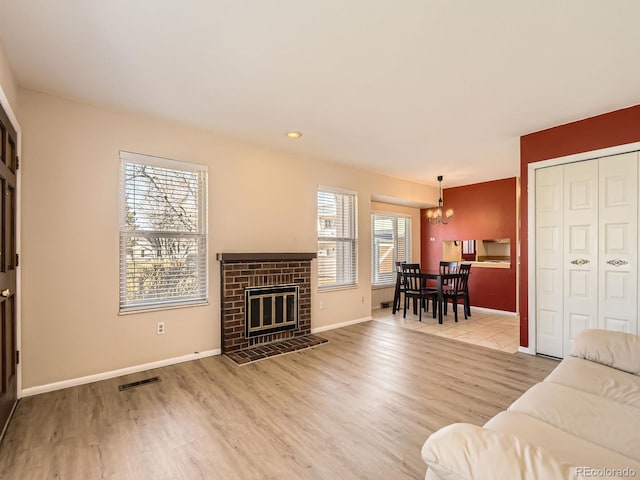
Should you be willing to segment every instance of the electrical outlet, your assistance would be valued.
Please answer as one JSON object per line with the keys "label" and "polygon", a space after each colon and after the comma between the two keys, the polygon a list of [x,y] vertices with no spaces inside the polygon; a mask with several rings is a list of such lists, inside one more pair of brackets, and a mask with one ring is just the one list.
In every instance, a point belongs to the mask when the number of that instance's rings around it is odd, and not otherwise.
{"label": "electrical outlet", "polygon": [[364,304],[365,302],[365,297],[363,296],[362,295],[361,302],[362,303]]}
{"label": "electrical outlet", "polygon": [[320,303],[319,301],[319,306],[320,310],[324,310],[325,306],[325,304],[322,300]]}
{"label": "electrical outlet", "polygon": [[163,322],[157,322],[156,334],[161,335],[165,333],[165,323]]}

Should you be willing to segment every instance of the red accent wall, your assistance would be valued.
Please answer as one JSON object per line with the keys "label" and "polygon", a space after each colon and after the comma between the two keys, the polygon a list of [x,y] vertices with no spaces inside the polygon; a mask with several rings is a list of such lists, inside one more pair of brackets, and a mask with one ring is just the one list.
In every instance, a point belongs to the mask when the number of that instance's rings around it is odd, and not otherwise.
{"label": "red accent wall", "polygon": [[528,346],[528,240],[528,230],[527,226],[528,216],[527,186],[528,182],[528,164],[544,160],[640,141],[640,105],[630,107],[522,136],[520,140],[521,156],[521,165],[520,169],[522,190],[521,209],[521,250],[520,315],[520,342],[522,346]]}
{"label": "red accent wall", "polygon": [[516,177],[458,187],[444,189],[443,198],[445,209],[454,208],[454,217],[448,225],[430,225],[425,216],[426,209],[421,211],[421,269],[438,269],[442,254],[442,242],[446,240],[458,240],[506,238],[511,239],[511,269],[472,268],[469,283],[469,294],[472,305],[500,310],[516,312],[516,249],[517,209],[516,205],[517,185]]}

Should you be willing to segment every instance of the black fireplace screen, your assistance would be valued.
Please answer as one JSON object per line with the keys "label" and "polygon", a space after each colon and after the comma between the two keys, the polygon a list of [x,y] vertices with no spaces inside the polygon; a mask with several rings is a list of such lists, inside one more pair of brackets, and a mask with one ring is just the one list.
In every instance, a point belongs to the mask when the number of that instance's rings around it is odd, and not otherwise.
{"label": "black fireplace screen", "polygon": [[298,309],[299,287],[295,285],[288,285],[284,286],[275,286],[251,288],[245,289],[245,330],[246,338],[269,334],[291,329],[295,329],[298,325],[299,314]]}

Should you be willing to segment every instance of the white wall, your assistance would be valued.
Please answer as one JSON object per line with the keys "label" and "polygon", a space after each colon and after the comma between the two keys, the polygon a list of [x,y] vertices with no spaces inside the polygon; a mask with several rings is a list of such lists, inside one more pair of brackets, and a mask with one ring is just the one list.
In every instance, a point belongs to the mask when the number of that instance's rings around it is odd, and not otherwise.
{"label": "white wall", "polygon": [[[219,264],[215,259],[216,252],[316,252],[316,191],[318,183],[359,192],[359,286],[353,289],[313,294],[312,328],[321,328],[371,316],[370,256],[370,216],[372,195],[383,195],[423,203],[437,202],[437,189],[319,161],[300,158],[285,153],[287,139],[283,137],[283,151],[272,151],[226,139],[207,132],[137,114],[92,106],[22,89],[18,96],[23,137],[22,182],[23,215],[22,222],[23,389],[208,350],[220,348]],[[205,306],[118,316],[118,261],[119,149],[209,165],[210,301]],[[154,333],[157,320],[166,322],[166,334],[160,337]],[[311,282],[317,286],[314,269]],[[320,300],[326,308],[319,309]]]}
{"label": "white wall", "polygon": [[8,100],[14,114],[17,116],[17,110],[18,106],[17,97],[17,86],[16,81],[8,60],[6,56],[2,42],[0,40],[0,87],[5,96]]}

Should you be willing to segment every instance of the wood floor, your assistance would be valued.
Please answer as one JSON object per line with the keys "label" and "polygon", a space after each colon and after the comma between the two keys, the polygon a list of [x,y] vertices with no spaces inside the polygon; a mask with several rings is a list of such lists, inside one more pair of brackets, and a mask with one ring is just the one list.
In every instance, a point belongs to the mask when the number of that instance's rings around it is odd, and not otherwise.
{"label": "wood floor", "polygon": [[[239,367],[222,357],[213,357],[22,399],[0,447],[0,478],[5,479],[265,479],[422,479],[426,469],[420,457],[421,446],[430,433],[454,421],[483,424],[556,366],[555,360],[501,352],[373,321],[323,333],[330,342],[319,347]],[[156,375],[163,381],[122,392],[116,387],[120,384]]]}

